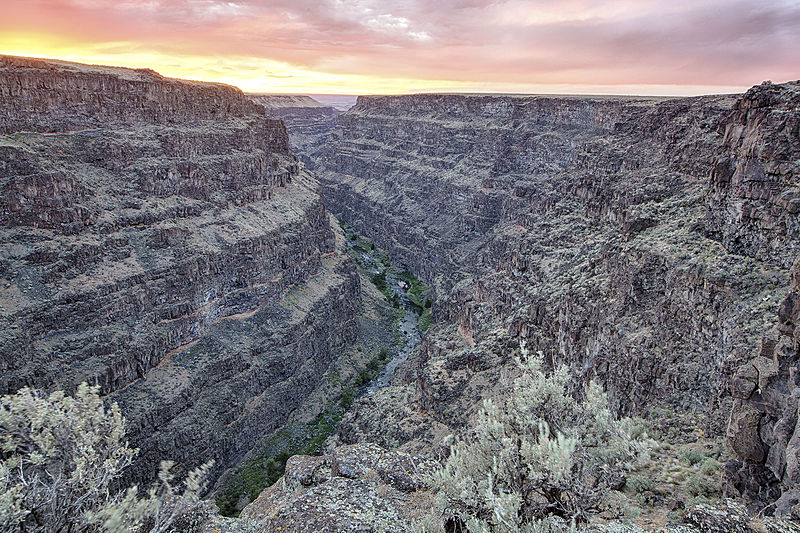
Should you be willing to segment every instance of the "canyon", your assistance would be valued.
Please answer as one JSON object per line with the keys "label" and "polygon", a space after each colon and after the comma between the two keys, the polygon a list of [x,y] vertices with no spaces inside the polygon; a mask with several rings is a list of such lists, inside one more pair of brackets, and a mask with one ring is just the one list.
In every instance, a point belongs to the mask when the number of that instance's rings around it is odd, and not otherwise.
{"label": "canyon", "polygon": [[[28,386],[70,390],[83,380],[97,385],[128,417],[131,440],[141,451],[130,478],[149,481],[159,460],[170,457],[186,469],[215,460],[214,479],[244,460],[311,403],[321,404],[345,390],[337,377],[387,341],[365,340],[393,311],[369,280],[375,274],[351,244],[385,251],[394,263],[430,286],[433,324],[388,372],[356,398],[317,455],[291,457],[283,477],[242,510],[242,519],[218,519],[208,530],[236,531],[240,520],[262,520],[267,530],[409,530],[409,519],[431,509],[423,473],[435,468],[455,433],[468,427],[483,398],[496,398],[514,372],[513,355],[522,341],[551,368],[569,365],[575,395],[594,379],[608,392],[614,412],[648,419],[655,437],[681,445],[723,443],[721,488],[754,511],[766,507],[800,519],[799,341],[800,287],[800,82],[757,85],[744,94],[684,98],[444,94],[362,97],[345,112],[301,96],[247,95],[230,86],[168,79],[149,71],[0,56],[0,328],[0,394]],[[679,531],[712,531],[701,511],[689,511]],[[730,507],[729,515],[749,524],[746,509]]]}
{"label": "canyon", "polygon": [[[760,495],[767,504],[785,492],[784,504],[796,502],[798,441],[795,373],[798,355],[794,333],[795,292],[781,303],[789,290],[789,271],[798,253],[796,187],[800,149],[797,83],[764,84],[743,95],[671,98],[445,95],[363,97],[331,127],[321,149],[310,155],[330,209],[434,288],[437,325],[424,338],[422,348],[397,376],[393,388],[357,403],[339,428],[344,443],[369,442],[430,454],[447,429],[467,423],[484,396],[491,396],[513,349],[522,339],[554,367],[566,362],[576,371],[576,389],[592,378],[604,384],[618,413],[641,415],[659,425],[726,439],[736,456],[725,477],[731,494]],[[781,307],[779,331],[763,338]]]}
{"label": "canyon", "polygon": [[270,116],[283,120],[287,127],[291,131],[290,142],[292,150],[309,167],[314,167],[314,159],[307,156],[320,150],[325,141],[327,133],[335,126],[338,116],[343,112],[335,107],[325,105],[308,96],[282,95],[266,95],[252,94],[248,97],[256,103],[262,105]]}
{"label": "canyon", "polygon": [[135,480],[153,479],[159,460],[172,459],[186,469],[215,460],[215,475],[238,462],[258,441],[284,424],[290,413],[320,384],[324,371],[356,337],[360,287],[354,264],[336,244],[337,224],[331,225],[317,184],[291,153],[285,127],[234,87],[172,80],[150,72],[3,56],[0,62],[0,187],[3,191],[0,215],[0,328],[0,392],[7,394],[24,386],[71,391],[81,381],[99,385],[103,394],[119,404],[128,421],[129,437],[140,452],[130,477]]}

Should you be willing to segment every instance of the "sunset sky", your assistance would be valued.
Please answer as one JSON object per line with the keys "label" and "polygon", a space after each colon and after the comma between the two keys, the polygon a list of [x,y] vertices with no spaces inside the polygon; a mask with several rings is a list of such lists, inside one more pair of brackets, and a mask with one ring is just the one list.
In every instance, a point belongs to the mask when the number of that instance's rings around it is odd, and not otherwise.
{"label": "sunset sky", "polygon": [[363,94],[435,91],[651,94],[692,94],[741,91],[768,78],[777,82],[800,78],[800,0],[230,0],[0,0],[0,53],[136,67],[149,67],[169,76],[232,83],[247,91],[268,92]]}

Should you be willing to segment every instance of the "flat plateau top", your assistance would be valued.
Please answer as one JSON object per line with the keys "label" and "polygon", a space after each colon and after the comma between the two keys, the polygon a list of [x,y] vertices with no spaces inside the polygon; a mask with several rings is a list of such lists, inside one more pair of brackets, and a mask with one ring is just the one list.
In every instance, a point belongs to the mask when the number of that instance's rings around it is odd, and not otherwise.
{"label": "flat plateau top", "polygon": [[164,81],[171,81],[204,86],[233,87],[226,84],[166,77],[149,68],[134,68],[86,64],[57,59],[20,57],[0,54],[0,72],[4,71],[29,69],[36,70],[50,71],[111,76],[127,81],[141,82]]}

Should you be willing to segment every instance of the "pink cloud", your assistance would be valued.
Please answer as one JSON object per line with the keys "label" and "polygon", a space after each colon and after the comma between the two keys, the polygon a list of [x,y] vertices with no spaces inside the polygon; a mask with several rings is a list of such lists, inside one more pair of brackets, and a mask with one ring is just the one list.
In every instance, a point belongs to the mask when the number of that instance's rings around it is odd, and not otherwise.
{"label": "pink cloud", "polygon": [[748,86],[768,78],[779,80],[800,78],[800,5],[794,0],[774,0],[765,4],[741,0],[713,0],[702,2],[683,0],[437,0],[142,0],[5,0],[0,29],[47,32],[93,42],[130,41],[164,52],[220,56],[232,54],[268,58],[326,72],[484,82],[586,84],[675,84]]}

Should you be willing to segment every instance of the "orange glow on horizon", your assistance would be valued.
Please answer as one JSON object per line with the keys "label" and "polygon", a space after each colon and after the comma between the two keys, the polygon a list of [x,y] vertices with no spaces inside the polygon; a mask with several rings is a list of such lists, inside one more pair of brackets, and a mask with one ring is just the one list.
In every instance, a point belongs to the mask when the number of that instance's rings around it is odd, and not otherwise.
{"label": "orange glow on horizon", "polygon": [[311,71],[285,63],[257,57],[231,56],[170,55],[150,50],[143,50],[136,43],[112,42],[95,45],[83,43],[70,43],[52,36],[32,34],[5,34],[0,37],[0,54],[71,61],[82,63],[132,68],[150,68],[165,76],[176,78],[229,84],[251,93],[300,94],[335,94],[350,95],[365,94],[458,93],[581,94],[615,95],[619,94],[676,96],[743,92],[748,87],[736,86],[635,85],[519,84],[498,82],[490,83],[448,80],[391,78],[353,74],[349,75]]}
{"label": "orange glow on horizon", "polygon": [[314,94],[396,94],[422,92],[463,92],[682,95],[740,92],[766,79],[778,82],[796,78],[800,72],[800,58],[795,49],[800,30],[800,4],[795,0],[776,0],[763,4],[742,0],[498,0],[158,0],[3,0],[3,16],[0,20],[0,53],[135,68],[150,68],[166,76],[232,84],[248,92]]}

